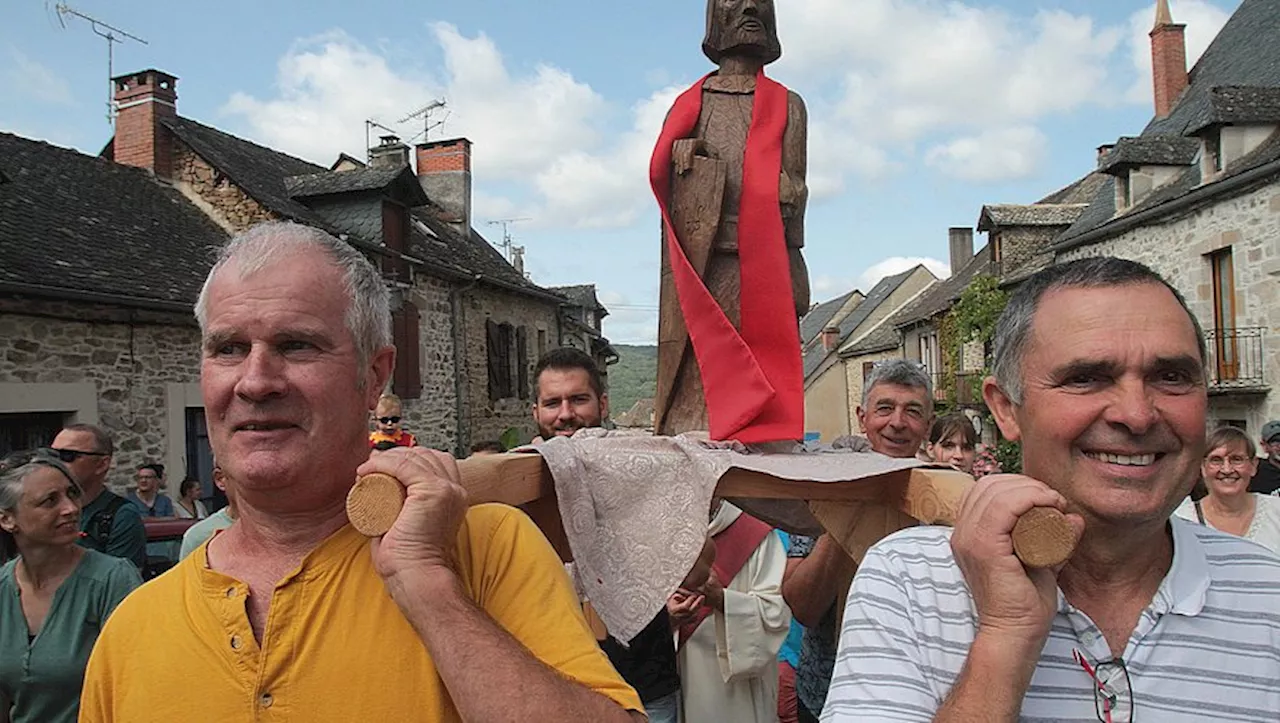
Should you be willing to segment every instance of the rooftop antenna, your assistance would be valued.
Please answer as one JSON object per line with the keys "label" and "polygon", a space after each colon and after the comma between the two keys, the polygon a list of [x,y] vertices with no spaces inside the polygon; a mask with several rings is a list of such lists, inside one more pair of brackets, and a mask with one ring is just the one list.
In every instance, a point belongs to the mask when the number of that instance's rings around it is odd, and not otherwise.
{"label": "rooftop antenna", "polygon": [[371,129],[376,128],[382,130],[389,134],[399,136],[398,132],[383,125],[371,119],[365,119],[365,129],[366,141],[365,145],[366,153],[366,162],[372,161],[371,144]]}
{"label": "rooftop antenna", "polygon": [[108,73],[109,87],[107,99],[107,111],[106,118],[109,124],[113,124],[116,113],[114,101],[114,90],[111,79],[115,77],[113,65],[113,45],[127,40],[131,40],[147,45],[147,41],[128,32],[112,26],[104,22],[72,8],[65,3],[59,2],[54,7],[58,17],[61,27],[66,28],[65,17],[69,15],[79,18],[88,22],[93,32],[106,40],[108,53]]}
{"label": "rooftop antenna", "polygon": [[519,254],[523,259],[524,248],[514,246],[512,237],[510,233],[510,226],[518,222],[529,221],[533,219],[526,217],[516,217],[503,219],[491,220],[486,223],[491,226],[501,226],[503,231],[503,236],[502,240],[498,245],[502,250],[504,256],[514,267],[516,254],[514,250],[520,248]]}
{"label": "rooftop antenna", "polygon": [[433,113],[447,106],[447,102],[443,99],[435,99],[396,122],[402,124],[418,118],[422,118],[423,128],[420,134],[415,135],[410,141],[411,143],[419,137],[425,142],[429,140],[430,131],[443,126],[451,113],[446,112],[445,117],[433,123],[432,118]]}

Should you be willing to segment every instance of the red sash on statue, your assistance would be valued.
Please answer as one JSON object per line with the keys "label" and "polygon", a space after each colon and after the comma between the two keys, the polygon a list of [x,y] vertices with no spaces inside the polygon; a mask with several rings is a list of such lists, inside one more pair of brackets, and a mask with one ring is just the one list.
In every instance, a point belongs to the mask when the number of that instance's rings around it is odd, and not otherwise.
{"label": "red sash on statue", "polygon": [[[741,570],[758,547],[773,530],[769,525],[743,512],[733,523],[713,537],[716,544],[716,560],[712,567],[720,583],[727,587]],[[683,645],[703,621],[714,612],[709,606],[704,605],[694,612],[693,617],[679,627],[679,646]]]}
{"label": "red sash on statue", "polygon": [[690,263],[674,231],[668,203],[674,141],[692,136],[700,114],[704,77],[675,101],[651,159],[650,181],[662,212],[677,295],[701,374],[712,439],[753,443],[803,438],[803,378],[799,338],[784,226],[779,203],[782,145],[787,122],[788,93],[785,87],[766,77],[762,70],[757,77],[751,122],[745,149],[738,243],[741,274],[741,330],[735,329]]}

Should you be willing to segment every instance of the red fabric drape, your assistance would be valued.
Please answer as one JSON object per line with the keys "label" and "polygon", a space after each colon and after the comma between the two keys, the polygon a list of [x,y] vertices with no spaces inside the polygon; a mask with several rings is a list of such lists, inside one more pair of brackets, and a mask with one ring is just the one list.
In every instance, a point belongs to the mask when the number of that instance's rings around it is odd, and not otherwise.
{"label": "red fabric drape", "polygon": [[738,242],[741,273],[741,330],[735,329],[689,262],[674,231],[668,203],[674,141],[693,136],[701,109],[703,79],[681,95],[673,106],[651,159],[650,181],[662,213],[677,294],[701,374],[712,439],[734,439],[746,443],[801,439],[803,435],[803,379],[798,328],[791,283],[789,259],[779,201],[782,147],[787,121],[788,91],[761,73],[757,77],[752,118],[745,150]]}

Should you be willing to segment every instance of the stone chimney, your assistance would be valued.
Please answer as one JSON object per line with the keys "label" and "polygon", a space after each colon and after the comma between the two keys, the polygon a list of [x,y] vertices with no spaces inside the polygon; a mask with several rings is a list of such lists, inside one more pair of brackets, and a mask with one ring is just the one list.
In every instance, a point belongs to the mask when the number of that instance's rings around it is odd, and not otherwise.
{"label": "stone chimney", "polygon": [[835,349],[839,345],[840,331],[839,326],[826,326],[822,332],[822,342],[824,350],[829,352]]}
{"label": "stone chimney", "polygon": [[1115,148],[1115,144],[1102,144],[1097,149],[1096,163],[1098,168],[1101,168],[1110,152]]}
{"label": "stone chimney", "polygon": [[167,130],[161,126],[161,120],[176,118],[176,77],[155,69],[147,69],[112,78],[116,108],[115,131],[112,146],[113,160],[117,163],[148,169],[161,178],[170,178],[172,174],[172,143]]}
{"label": "stone chimney", "polygon": [[429,199],[443,210],[442,219],[452,224],[463,234],[469,234],[472,226],[472,201],[471,142],[464,138],[424,142],[416,146],[417,176],[422,187]]}
{"label": "stone chimney", "polygon": [[385,135],[380,137],[379,145],[369,149],[370,167],[379,168],[396,168],[408,166],[410,150],[408,146],[402,143],[396,135]]}
{"label": "stone chimney", "polygon": [[1151,32],[1155,115],[1161,118],[1166,117],[1171,111],[1188,84],[1188,71],[1186,66],[1185,25],[1173,23],[1167,0],[1158,0],[1154,27]]}
{"label": "stone chimney", "polygon": [[524,263],[526,248],[522,246],[511,246],[512,258],[512,264],[516,271],[523,277],[525,274],[525,265]]}
{"label": "stone chimney", "polygon": [[974,257],[974,230],[970,227],[951,227],[949,231],[949,248],[951,276],[956,274]]}

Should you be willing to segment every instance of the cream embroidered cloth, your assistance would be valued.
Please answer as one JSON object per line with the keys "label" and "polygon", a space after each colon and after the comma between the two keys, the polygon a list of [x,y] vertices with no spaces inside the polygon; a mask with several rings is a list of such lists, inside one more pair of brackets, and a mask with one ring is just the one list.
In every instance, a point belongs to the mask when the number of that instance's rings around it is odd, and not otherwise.
{"label": "cream embroidered cloth", "polygon": [[533,448],[543,456],[555,480],[561,516],[574,558],[575,581],[615,638],[628,642],[651,621],[696,561],[706,536],[711,500],[717,481],[731,468],[753,470],[785,479],[830,482],[854,480],[921,465],[917,460],[892,458],[845,449],[810,449],[789,442],[770,446],[764,451],[749,450],[736,443],[711,442],[691,435],[659,437],[585,428],[570,438],[555,438]]}

